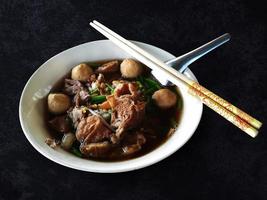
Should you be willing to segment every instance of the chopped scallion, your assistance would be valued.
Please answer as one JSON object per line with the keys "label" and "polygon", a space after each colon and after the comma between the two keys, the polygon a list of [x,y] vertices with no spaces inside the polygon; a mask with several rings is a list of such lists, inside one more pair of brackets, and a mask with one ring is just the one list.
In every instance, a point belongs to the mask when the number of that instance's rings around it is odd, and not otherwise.
{"label": "chopped scallion", "polygon": [[114,93],[115,88],[110,85],[111,84],[106,83],[107,88],[108,87],[112,94]]}
{"label": "chopped scallion", "polygon": [[96,96],[91,96],[91,103],[94,104],[98,104],[103,102],[106,101],[106,96],[102,95],[98,95]]}
{"label": "chopped scallion", "polygon": [[76,149],[78,148],[72,147],[71,150],[72,153],[78,157],[82,157],[82,152],[81,154],[80,150]]}

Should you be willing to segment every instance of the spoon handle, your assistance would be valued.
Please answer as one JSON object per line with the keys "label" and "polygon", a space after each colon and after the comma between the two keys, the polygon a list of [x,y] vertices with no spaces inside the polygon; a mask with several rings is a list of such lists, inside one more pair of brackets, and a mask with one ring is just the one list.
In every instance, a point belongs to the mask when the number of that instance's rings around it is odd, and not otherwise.
{"label": "spoon handle", "polygon": [[183,55],[165,62],[168,65],[178,70],[182,73],[188,66],[189,65],[198,59],[214,49],[220,46],[226,42],[230,40],[231,37],[229,33],[225,33],[219,37],[187,53]]}

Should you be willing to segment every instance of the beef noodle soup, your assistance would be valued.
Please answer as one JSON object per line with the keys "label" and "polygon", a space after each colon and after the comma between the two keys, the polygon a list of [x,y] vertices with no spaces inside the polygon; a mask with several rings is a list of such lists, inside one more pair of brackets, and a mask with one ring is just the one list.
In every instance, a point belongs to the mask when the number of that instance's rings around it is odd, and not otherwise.
{"label": "beef noodle soup", "polygon": [[162,87],[151,75],[150,71],[147,67],[136,61],[131,59],[126,59],[122,61],[116,60],[93,63],[83,63],[72,68],[71,73],[64,78],[51,92],[48,96],[46,106],[48,113],[46,118],[49,129],[52,136],[46,139],[46,143],[53,148],[62,148],[80,157],[103,161],[113,161],[124,160],[141,156],[156,148],[166,140],[176,129],[182,109],[182,102],[175,86]]}

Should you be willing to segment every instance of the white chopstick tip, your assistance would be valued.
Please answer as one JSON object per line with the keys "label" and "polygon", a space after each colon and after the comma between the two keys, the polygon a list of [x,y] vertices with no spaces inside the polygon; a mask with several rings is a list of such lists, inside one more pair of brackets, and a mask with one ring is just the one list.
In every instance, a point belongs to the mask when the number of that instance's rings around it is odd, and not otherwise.
{"label": "white chopstick tip", "polygon": [[92,20],[94,21],[89,22],[89,25],[92,25],[90,26],[95,25],[101,25],[101,23],[100,23],[96,20]]}
{"label": "white chopstick tip", "polygon": [[100,31],[97,25],[91,22],[90,21],[90,26],[92,26],[92,27],[100,32]]}

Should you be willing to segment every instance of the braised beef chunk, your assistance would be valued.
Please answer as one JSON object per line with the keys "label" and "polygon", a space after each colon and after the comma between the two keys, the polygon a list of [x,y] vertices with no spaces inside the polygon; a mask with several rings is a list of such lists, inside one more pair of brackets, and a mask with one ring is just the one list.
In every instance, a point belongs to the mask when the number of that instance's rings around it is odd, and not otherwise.
{"label": "braised beef chunk", "polygon": [[145,103],[143,102],[139,102],[135,103],[132,99],[127,96],[123,97],[121,97],[117,99],[116,100],[116,105],[112,113],[111,121],[111,125],[115,127],[117,127],[115,138],[113,136],[113,141],[114,143],[118,142],[115,140],[120,140],[123,136],[124,131],[128,130],[128,129],[137,127],[141,123],[144,118],[145,112]]}
{"label": "braised beef chunk", "polygon": [[105,126],[105,125],[99,117],[94,115],[95,116],[90,116],[81,120],[77,127],[76,134],[77,140],[84,144],[94,143],[99,142],[101,142],[105,140],[109,140],[112,135],[113,134],[111,130]]}
{"label": "braised beef chunk", "polygon": [[87,90],[83,89],[79,91],[78,91],[76,95],[74,97],[75,106],[77,106],[86,105],[90,97],[89,92]]}
{"label": "braised beef chunk", "polygon": [[115,61],[112,61],[105,63],[99,67],[97,68],[96,73],[105,73],[103,74],[108,73],[115,72],[119,70],[119,63],[116,59]]}
{"label": "braised beef chunk", "polygon": [[106,141],[97,143],[82,144],[80,147],[80,151],[86,156],[96,157],[97,158],[106,157],[108,152],[111,150],[111,145]]}
{"label": "braised beef chunk", "polygon": [[64,92],[69,95],[74,95],[81,91],[83,88],[83,86],[81,82],[77,80],[67,79],[65,79]]}
{"label": "braised beef chunk", "polygon": [[124,95],[128,95],[129,96],[133,99],[137,99],[139,97],[138,88],[137,84],[135,83],[118,83],[116,86],[114,93],[115,97],[117,98]]}
{"label": "braised beef chunk", "polygon": [[58,141],[55,139],[50,138],[46,138],[45,143],[49,146],[54,149],[55,148],[58,146],[59,146],[59,141]]}
{"label": "braised beef chunk", "polygon": [[115,97],[113,101],[114,106],[111,119],[111,125],[117,128],[116,132],[116,136],[112,137],[112,142],[115,143],[119,142],[120,140],[123,136],[125,131],[131,128],[136,128],[141,123],[144,118],[145,114],[145,102],[141,101],[138,101],[137,99],[139,95],[137,91],[137,87],[135,84],[131,83],[119,83],[116,87],[114,93],[114,97]]}
{"label": "braised beef chunk", "polygon": [[77,80],[65,79],[65,83],[64,92],[69,95],[74,95],[73,101],[75,104],[75,106],[78,106],[85,105],[88,101],[90,97],[88,90],[89,89],[86,89],[81,82]]}
{"label": "braised beef chunk", "polygon": [[146,140],[144,136],[141,132],[137,132],[129,134],[128,134],[124,136],[122,147],[123,153],[124,155],[128,155],[133,154],[140,150],[141,150],[143,144],[144,145],[146,142]]}
{"label": "braised beef chunk", "polygon": [[57,116],[55,117],[51,120],[49,122],[50,127],[59,132],[64,133],[69,132],[70,130],[70,125],[67,119],[67,116],[65,115],[61,115],[63,116]]}

